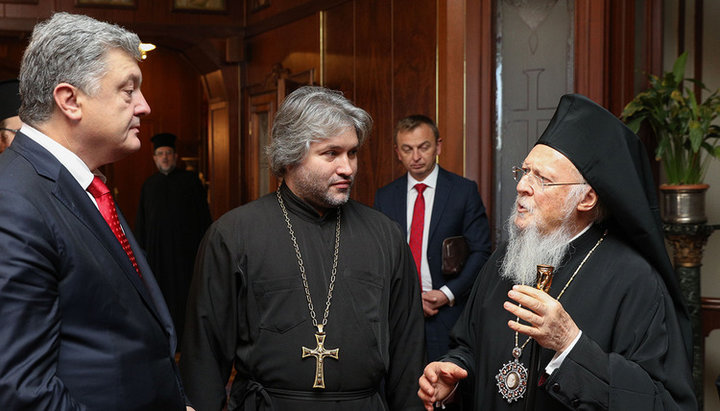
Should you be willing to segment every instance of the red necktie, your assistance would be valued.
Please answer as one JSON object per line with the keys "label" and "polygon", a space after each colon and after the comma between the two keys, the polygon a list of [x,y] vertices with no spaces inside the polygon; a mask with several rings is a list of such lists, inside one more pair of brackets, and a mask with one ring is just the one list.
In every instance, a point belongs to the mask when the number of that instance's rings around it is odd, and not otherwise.
{"label": "red necktie", "polygon": [[414,206],[410,234],[409,245],[414,258],[421,285],[422,285],[421,263],[422,259],[422,252],[423,232],[425,216],[425,202],[423,192],[428,186],[422,183],[418,183],[414,187],[418,193]]}
{"label": "red necktie", "polygon": [[101,214],[110,227],[112,231],[117,238],[139,276],[142,277],[133,252],[130,246],[126,236],[121,227],[118,217],[115,204],[108,188],[97,175],[87,189],[93,196],[96,200]]}

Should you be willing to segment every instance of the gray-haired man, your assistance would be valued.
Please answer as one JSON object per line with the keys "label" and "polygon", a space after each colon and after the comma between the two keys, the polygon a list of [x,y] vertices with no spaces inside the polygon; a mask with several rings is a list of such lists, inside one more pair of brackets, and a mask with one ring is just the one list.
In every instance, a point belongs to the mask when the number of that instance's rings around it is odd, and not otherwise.
{"label": "gray-haired man", "polygon": [[140,89],[142,75],[137,61],[140,57],[138,36],[121,28],[84,16],[59,13],[36,26],[22,60],[19,82],[22,104],[19,113],[23,123],[11,146],[0,157],[0,339],[0,403],[5,410],[184,410],[185,401],[174,359],[175,339],[173,324],[151,270],[104,183],[98,167],[118,160],[139,149],[140,118],[151,111]]}
{"label": "gray-haired man", "polygon": [[237,371],[230,399],[230,408],[293,410],[335,410],[340,405],[344,411],[422,409],[413,374],[422,370],[424,347],[422,309],[412,256],[397,225],[379,213],[348,198],[357,169],[357,150],[370,133],[372,121],[368,114],[337,93],[320,87],[304,87],[289,95],[276,115],[268,154],[273,171],[284,180],[278,191],[227,213],[211,226],[200,248],[188,309],[181,369],[190,400],[202,410],[220,410],[225,402],[225,388],[233,363]]}

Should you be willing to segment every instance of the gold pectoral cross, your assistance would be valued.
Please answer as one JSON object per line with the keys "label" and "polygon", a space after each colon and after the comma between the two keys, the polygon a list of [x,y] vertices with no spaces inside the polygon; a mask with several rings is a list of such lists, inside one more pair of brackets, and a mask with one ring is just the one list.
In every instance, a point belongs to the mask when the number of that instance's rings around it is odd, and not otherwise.
{"label": "gold pectoral cross", "polygon": [[324,369],[323,362],[325,357],[332,358],[338,360],[339,358],[339,348],[327,350],[324,346],[326,335],[323,331],[322,325],[318,325],[318,330],[315,334],[317,345],[313,350],[306,347],[302,346],[302,358],[311,357],[309,356],[315,357],[316,361],[315,381],[314,382],[313,388],[325,388]]}

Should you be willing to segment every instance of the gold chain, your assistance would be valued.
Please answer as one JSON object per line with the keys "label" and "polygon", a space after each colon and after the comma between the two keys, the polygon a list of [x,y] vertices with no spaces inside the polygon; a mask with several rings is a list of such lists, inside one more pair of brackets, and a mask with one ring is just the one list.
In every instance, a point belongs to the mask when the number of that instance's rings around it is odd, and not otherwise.
{"label": "gold chain", "polygon": [[[605,230],[602,236],[584,258],[579,265],[561,291],[556,299],[558,302],[560,298],[564,293],[570,284],[574,279],[578,273],[590,256],[595,250],[603,241],[607,234],[607,230]],[[520,348],[522,351],[532,338],[533,337],[529,337],[523,344]],[[515,347],[518,347],[518,331],[515,331]],[[519,318],[520,317],[516,318],[516,322],[519,322]]]}
{"label": "gold chain", "polygon": [[337,220],[335,234],[335,241],[333,263],[325,310],[323,316],[322,322],[319,326],[316,317],[307,279],[303,261],[293,228],[287,211],[280,193],[280,187],[276,192],[278,201],[285,219],[287,226],[295,251],[304,288],[313,325],[322,332],[327,323],[332,297],[334,286],[336,279],[340,239],[341,208],[337,207]]}

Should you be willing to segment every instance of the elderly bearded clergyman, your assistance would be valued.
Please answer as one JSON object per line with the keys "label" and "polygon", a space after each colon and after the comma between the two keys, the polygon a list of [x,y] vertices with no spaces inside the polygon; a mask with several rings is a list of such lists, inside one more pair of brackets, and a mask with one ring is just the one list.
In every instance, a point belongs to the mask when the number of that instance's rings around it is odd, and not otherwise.
{"label": "elderly bearded clergyman", "polygon": [[[508,223],[509,243],[499,248],[484,267],[469,298],[468,304],[454,331],[455,348],[441,361],[429,364],[420,379],[419,395],[429,411],[432,403],[471,393],[474,410],[533,409],[537,410],[580,409],[648,410],[697,409],[690,370],[690,337],[688,316],[665,249],[652,178],[644,146],[616,117],[588,99],[578,95],[564,95],[549,126],[522,164],[512,170],[518,183],[516,206]],[[554,265],[555,275],[549,295],[533,287],[537,264]],[[539,346],[539,379],[529,381],[530,349],[536,342]],[[526,404],[529,389],[537,387],[533,404]]]}

